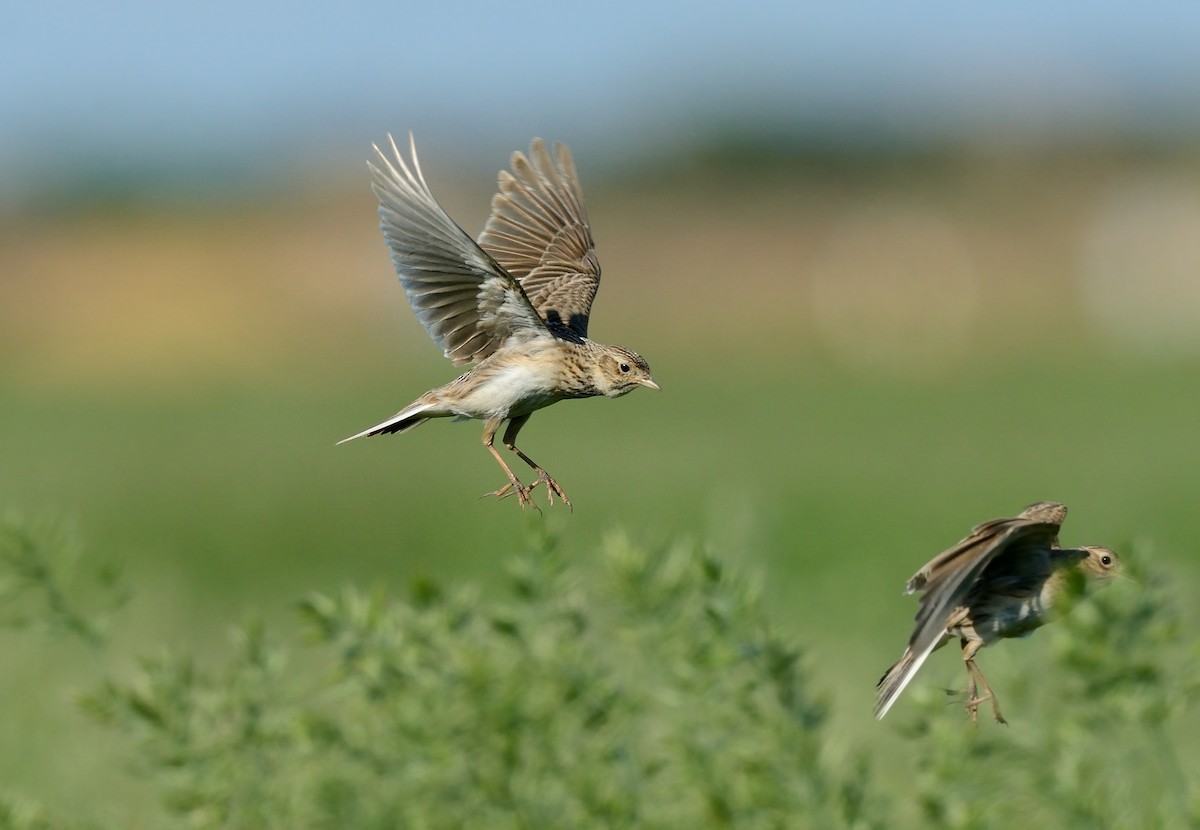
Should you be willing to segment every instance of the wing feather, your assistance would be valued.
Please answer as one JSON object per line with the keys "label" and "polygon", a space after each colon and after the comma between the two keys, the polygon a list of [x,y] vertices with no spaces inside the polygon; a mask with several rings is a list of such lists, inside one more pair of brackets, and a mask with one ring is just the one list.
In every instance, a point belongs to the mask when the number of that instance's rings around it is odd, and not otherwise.
{"label": "wing feather", "polygon": [[573,157],[566,146],[556,143],[552,157],[541,138],[532,140],[528,157],[519,152],[512,154],[511,173],[503,170],[499,177],[499,192],[493,197],[491,214],[479,241],[480,246],[519,281],[534,308],[551,329],[563,334],[586,338],[591,306],[599,286],[600,272]]}
{"label": "wing feather", "polygon": [[510,337],[534,337],[548,333],[545,324],[517,279],[474,241],[447,214],[433,196],[421,172],[413,140],[410,133],[410,164],[406,162],[392,136],[388,136],[390,156],[375,145],[376,163],[369,163],[374,191],[378,198],[382,230],[398,275],[416,315],[433,340],[456,365],[484,359]]}

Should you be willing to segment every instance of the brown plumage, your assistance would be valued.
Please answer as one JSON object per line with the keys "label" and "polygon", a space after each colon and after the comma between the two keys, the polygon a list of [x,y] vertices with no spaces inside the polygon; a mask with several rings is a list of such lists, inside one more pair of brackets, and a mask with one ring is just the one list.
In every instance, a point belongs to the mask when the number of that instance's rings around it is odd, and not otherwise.
{"label": "brown plumage", "polygon": [[[552,156],[540,138],[532,141],[528,157],[518,152],[512,156],[512,173],[502,171],[490,218],[477,244],[448,216],[434,198],[423,177],[410,135],[411,167],[389,136],[391,157],[376,147],[378,165],[371,163],[372,186],[379,199],[381,225],[395,268],[417,317],[448,358],[458,365],[475,362],[476,366],[452,382],[429,391],[388,420],[343,440],[405,431],[435,417],[477,418],[484,421],[483,443],[508,476],[508,483],[493,493],[499,497],[515,491],[521,505],[531,504],[530,491],[545,482],[551,504],[555,495],[571,505],[560,485],[514,444],[517,434],[534,411],[564,399],[596,396],[619,397],[638,387],[659,389],[644,358],[627,348],[598,344],[587,338],[591,306],[599,285],[600,271],[572,156],[564,145],[556,145]],[[526,488],[493,446],[495,433],[506,420],[503,443],[537,473],[537,480]]]}
{"label": "brown plumage", "polygon": [[1005,722],[994,693],[973,659],[979,649],[1006,638],[1023,637],[1054,618],[1063,597],[1078,584],[1106,581],[1121,571],[1121,561],[1111,549],[1093,546],[1065,549],[1059,546],[1058,535],[1068,509],[1057,502],[1036,502],[1013,518],[991,520],[975,527],[969,535],[922,567],[906,584],[906,593],[921,592],[920,607],[909,643],[901,659],[887,671],[878,683],[875,714],[882,719],[929,655],[953,638],[959,639],[968,676],[966,712],[976,721],[979,703],[990,700],[996,721]]}

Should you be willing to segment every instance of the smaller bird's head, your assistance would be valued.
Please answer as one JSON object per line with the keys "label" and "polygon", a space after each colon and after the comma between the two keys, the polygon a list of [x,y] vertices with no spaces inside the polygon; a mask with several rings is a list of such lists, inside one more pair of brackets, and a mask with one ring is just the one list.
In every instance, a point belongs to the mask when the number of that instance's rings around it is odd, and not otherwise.
{"label": "smaller bird's head", "polygon": [[1062,551],[1068,558],[1064,560],[1055,580],[1050,584],[1053,601],[1060,611],[1065,611],[1093,589],[1106,585],[1115,577],[1123,575],[1124,566],[1117,554],[1112,549],[1096,546],[1081,546],[1077,548]]}
{"label": "smaller bird's head", "polygon": [[1080,560],[1078,567],[1090,580],[1105,582],[1122,574],[1125,567],[1115,551],[1104,547],[1094,546],[1081,546],[1079,550],[1086,553],[1086,557]]}
{"label": "smaller bird's head", "polygon": [[631,350],[618,346],[606,346],[597,363],[596,384],[599,391],[607,397],[613,398],[623,396],[639,386],[659,390],[660,388],[653,378],[648,363],[639,355]]}

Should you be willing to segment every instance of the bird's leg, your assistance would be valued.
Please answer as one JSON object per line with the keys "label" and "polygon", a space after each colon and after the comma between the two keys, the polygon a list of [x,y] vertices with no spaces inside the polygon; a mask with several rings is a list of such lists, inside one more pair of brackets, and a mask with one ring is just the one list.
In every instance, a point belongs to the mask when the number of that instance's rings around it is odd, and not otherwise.
{"label": "bird's leg", "polygon": [[978,645],[964,638],[960,640],[963,657],[968,676],[968,682],[966,690],[966,710],[972,723],[978,724],[978,706],[981,701],[978,696],[978,691],[973,656],[978,649]]}
{"label": "bird's leg", "polygon": [[[990,700],[995,720],[1001,724],[1008,723],[1002,715],[995,695],[982,672],[974,661],[974,656],[983,645],[982,641],[972,640],[973,641],[962,640],[963,657],[969,676],[967,710],[974,724],[978,719],[977,711],[979,703]],[[983,688],[984,696],[979,696],[978,691],[979,686]]]}
{"label": "bird's leg", "polygon": [[973,668],[973,661],[967,661],[965,665],[967,669],[969,679],[966,691],[966,710],[973,725],[978,723],[978,704],[983,701],[978,697],[977,685]]}
{"label": "bird's leg", "polygon": [[511,419],[503,437],[503,442],[505,446],[522,460],[538,474],[538,479],[527,489],[531,492],[539,484],[544,482],[547,487],[549,504],[554,505],[554,495],[557,494],[565,505],[573,509],[572,503],[560,486],[548,473],[515,445],[515,439],[520,430],[531,416],[527,414]]}
{"label": "bird's leg", "polygon": [[502,421],[498,419],[489,419],[485,424],[482,442],[507,475],[510,482],[496,491],[485,495],[493,495],[502,499],[510,490],[516,492],[520,504],[523,508],[528,504],[536,506],[530,497],[531,488],[526,488],[510,469],[494,446],[494,435]]}
{"label": "bird's leg", "polygon": [[994,693],[983,674],[975,662],[972,659],[969,664],[975,673],[980,684],[983,688],[984,692],[984,696],[978,699],[979,702],[986,700],[991,702],[991,706],[995,720],[1000,724],[1008,724],[1002,714],[996,697]]}
{"label": "bird's leg", "polygon": [[[972,670],[973,663],[968,662],[968,654],[973,656],[979,646],[972,647],[971,641],[960,636],[960,646],[963,652],[964,666],[967,672],[967,684],[965,688],[953,689],[947,688],[943,690],[948,698],[958,698],[965,703],[965,710],[973,723],[977,723],[977,712],[978,704],[982,701],[978,697],[978,689],[975,674]],[[950,635],[946,633],[936,647],[940,647],[950,640]]]}
{"label": "bird's leg", "polygon": [[978,724],[978,706],[980,701],[977,695],[977,685],[969,664],[967,664],[968,675],[969,679],[965,695],[966,705],[966,710],[972,724]]}

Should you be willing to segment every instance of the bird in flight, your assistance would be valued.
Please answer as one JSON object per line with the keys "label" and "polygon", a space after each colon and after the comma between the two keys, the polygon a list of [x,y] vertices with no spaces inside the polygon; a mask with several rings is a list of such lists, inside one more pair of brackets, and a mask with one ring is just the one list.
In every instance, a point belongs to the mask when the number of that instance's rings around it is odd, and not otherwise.
{"label": "bird in flight", "polygon": [[975,661],[976,652],[1005,638],[1025,637],[1063,611],[1063,600],[1092,584],[1103,584],[1122,572],[1122,564],[1115,551],[1102,547],[1061,548],[1057,538],[1068,509],[1058,502],[1036,502],[1013,518],[995,519],[976,526],[968,536],[927,563],[907,582],[905,594],[922,593],[916,624],[904,654],[878,681],[875,715],[882,719],[930,654],[954,638],[958,638],[968,676],[966,710],[972,721],[976,721],[979,704],[989,700],[997,723],[1005,723],[995,695]]}
{"label": "bird in flight", "polygon": [[[512,172],[501,171],[489,218],[477,243],[437,203],[424,179],[410,133],[408,163],[390,135],[388,154],[375,145],[376,163],[369,164],[383,232],[396,271],[419,321],[454,365],[475,364],[465,374],[420,396],[396,415],[338,443],[372,435],[404,432],[432,418],[482,419],[484,445],[504,471],[508,482],[491,494],[500,497],[515,493],[521,506],[532,505],[531,491],[545,483],[550,505],[557,495],[568,507],[571,503],[561,486],[514,442],[533,412],[564,399],[602,396],[617,398],[639,387],[659,389],[644,358],[625,347],[598,344],[587,337],[591,306],[600,282],[600,270],[572,155],[566,145],[556,144],[551,155],[542,139],[533,139],[528,156],[516,151],[511,158]],[[528,487],[519,480],[494,446],[494,435],[507,420],[502,443],[538,476]]]}

